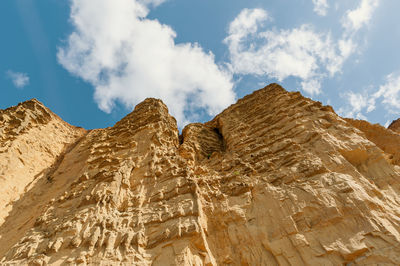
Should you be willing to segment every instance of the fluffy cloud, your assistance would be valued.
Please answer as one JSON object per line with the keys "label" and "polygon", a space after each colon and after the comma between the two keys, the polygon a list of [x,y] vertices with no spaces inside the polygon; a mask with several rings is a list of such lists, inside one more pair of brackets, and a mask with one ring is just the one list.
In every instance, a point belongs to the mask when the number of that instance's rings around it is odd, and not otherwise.
{"label": "fluffy cloud", "polygon": [[314,5],[314,12],[321,16],[326,16],[327,12],[327,10],[329,7],[327,0],[312,0],[312,1]]}
{"label": "fluffy cloud", "polygon": [[11,70],[9,70],[6,72],[6,76],[11,80],[15,87],[20,88],[22,88],[28,85],[29,83],[29,76],[25,73],[15,72]]}
{"label": "fluffy cloud", "polygon": [[[368,24],[372,17],[373,11],[377,8],[379,4],[379,0],[360,0],[360,4],[356,9],[352,10],[348,10],[345,15],[342,19],[342,27],[345,28],[341,38],[338,42],[338,46],[341,54],[341,58],[347,58],[357,50],[359,44],[354,40],[358,33],[360,29]],[[339,63],[343,63],[339,57]]]}
{"label": "fluffy cloud", "polygon": [[365,115],[363,113],[365,108],[367,108],[371,103],[371,99],[368,99],[368,95],[364,95],[359,93],[351,92],[351,91],[342,95],[342,97],[349,104],[344,107],[341,107],[338,111],[339,114],[345,117],[349,117],[359,119],[366,119]]}
{"label": "fluffy cloud", "polygon": [[232,22],[229,27],[229,35],[224,41],[228,46],[230,54],[231,68],[234,73],[243,74],[264,75],[275,78],[281,81],[290,76],[300,78],[301,80],[302,89],[310,94],[318,94],[320,91],[320,82],[323,77],[328,75],[332,76],[341,69],[342,64],[351,52],[351,42],[342,41],[341,43],[337,44],[332,41],[329,33],[316,33],[311,25],[303,25],[299,27],[288,30],[270,30],[262,31],[261,29],[268,19],[268,15],[265,10],[257,9],[244,9]]}
{"label": "fluffy cloud", "polygon": [[239,50],[242,45],[242,39],[249,35],[253,35],[258,33],[259,25],[266,21],[269,17],[266,11],[262,9],[250,9],[244,8],[239,14],[230,24],[229,29],[229,37],[226,38],[225,42],[229,42],[231,47],[235,50]]}
{"label": "fluffy cloud", "polygon": [[398,114],[400,111],[400,72],[398,73],[392,73],[387,76],[384,84],[380,86],[378,90],[373,93],[366,93],[361,94],[350,91],[341,96],[343,97],[348,104],[347,106],[340,108],[338,112],[342,115],[348,117],[352,117],[362,119],[366,119],[364,115],[376,109],[376,103],[383,104],[384,108],[390,113],[394,114]]}
{"label": "fluffy cloud", "polygon": [[364,26],[368,24],[372,17],[373,11],[377,8],[379,4],[379,0],[361,0],[360,4],[356,9],[347,11],[347,12],[343,20],[342,25],[350,32],[358,31],[359,30]]}
{"label": "fluffy cloud", "polygon": [[379,99],[381,100],[387,110],[392,113],[399,113],[400,111],[400,73],[391,73],[386,77],[386,81],[385,84],[380,86],[378,91],[377,92],[373,94],[372,98],[374,102]]}
{"label": "fluffy cloud", "polygon": [[[393,73],[387,77],[387,83],[380,87],[379,91],[372,94],[365,92],[362,94],[350,91],[342,95],[342,96],[348,104],[340,108],[338,112],[343,116],[361,119],[366,119],[365,115],[375,109],[377,100],[382,97],[384,103],[389,104],[385,107],[392,107],[396,105],[396,99],[395,94],[397,94],[395,83],[396,79]],[[368,24],[372,17],[374,10],[379,6],[379,0],[360,0],[359,6],[353,10],[348,10],[342,20],[342,25],[345,30],[340,41],[338,43],[343,58],[350,56],[357,48],[358,44],[352,40],[356,36],[357,32]]]}
{"label": "fluffy cloud", "polygon": [[[340,73],[343,65],[350,56],[357,50],[358,44],[354,38],[359,30],[370,21],[373,11],[378,5],[378,0],[361,0],[359,5],[356,9],[347,11],[342,21],[343,31],[342,36],[334,41],[329,32],[316,32],[313,26],[306,24],[290,29],[266,29],[265,27],[270,17],[264,9],[245,9],[229,24],[229,34],[224,41],[229,49],[231,71],[236,74],[266,76],[282,81],[290,76],[300,79],[301,89],[311,95],[319,94],[321,90],[321,82],[327,77],[333,77],[336,73]],[[321,15],[325,15],[328,4],[326,0],[313,0],[315,11]]]}
{"label": "fluffy cloud", "polygon": [[146,18],[148,14],[150,5],[154,6],[160,4],[164,0],[98,0],[94,6],[92,0],[72,0],[70,20],[74,28],[64,47],[59,48],[58,55],[58,60],[68,71],[93,85],[95,89],[94,97],[100,108],[106,112],[110,112],[117,101],[130,108],[147,97],[155,97],[160,98],[166,103],[181,126],[192,118],[189,110],[203,109],[210,115],[214,115],[233,102],[235,98],[231,73],[215,63],[214,55],[210,52],[206,52],[197,44],[185,43],[177,45],[174,41],[176,34],[172,28],[157,21]]}

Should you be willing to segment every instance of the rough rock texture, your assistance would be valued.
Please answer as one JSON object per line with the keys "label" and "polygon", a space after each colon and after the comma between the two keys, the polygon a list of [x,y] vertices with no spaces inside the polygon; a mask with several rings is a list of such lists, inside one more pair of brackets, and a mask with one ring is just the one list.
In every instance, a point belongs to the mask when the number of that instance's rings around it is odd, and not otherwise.
{"label": "rough rock texture", "polygon": [[61,160],[63,156],[76,141],[85,134],[86,130],[71,126],[62,120],[39,102],[34,99],[4,110],[0,110],[0,221],[0,226],[13,207],[12,203],[18,199],[32,188],[37,181],[45,177],[51,177],[53,171]]}
{"label": "rough rock texture", "polygon": [[388,128],[389,129],[396,132],[400,133],[400,118],[396,120],[391,123]]}
{"label": "rough rock texture", "polygon": [[388,160],[393,164],[400,165],[400,134],[391,130],[388,130],[382,126],[378,124],[373,124],[373,125],[366,121],[362,120],[357,120],[346,118],[345,120],[352,125],[357,128],[364,133],[366,138],[372,142],[385,152]]}
{"label": "rough rock texture", "polygon": [[[62,264],[121,265],[306,265],[363,265],[367,264],[400,265],[400,211],[398,151],[385,142],[398,143],[399,134],[392,131],[355,121],[342,119],[329,107],[305,98],[298,93],[287,92],[277,84],[272,84],[243,98],[207,123],[190,124],[179,134],[175,119],[168,114],[168,109],[160,100],[148,99],[136,106],[135,110],[111,128],[94,130],[87,132],[67,125],[38,103],[50,116],[45,123],[36,123],[34,128],[42,133],[53,132],[54,138],[39,137],[36,131],[15,134],[15,140],[3,140],[9,137],[10,122],[1,123],[2,147],[17,145],[22,137],[38,138],[38,145],[20,152],[2,151],[0,155],[6,154],[11,163],[25,157],[27,161],[20,172],[1,166],[1,181],[10,186],[20,180],[17,196],[5,198],[11,211],[5,211],[5,221],[0,227],[0,260],[3,265],[58,265]],[[24,117],[35,117],[44,112],[23,107],[25,103],[19,106]],[[1,112],[8,122],[17,116],[13,108]],[[45,174],[25,175],[32,169],[40,168]],[[29,184],[27,176],[31,176],[35,181]],[[4,194],[11,189],[3,186]]]}

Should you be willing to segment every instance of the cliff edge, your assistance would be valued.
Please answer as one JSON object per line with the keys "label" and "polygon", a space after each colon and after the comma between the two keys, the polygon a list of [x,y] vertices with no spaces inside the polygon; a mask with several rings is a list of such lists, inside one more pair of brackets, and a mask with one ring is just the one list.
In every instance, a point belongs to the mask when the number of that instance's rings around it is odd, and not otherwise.
{"label": "cliff edge", "polygon": [[33,100],[0,112],[0,199],[2,204],[0,230],[0,261],[2,265],[258,265],[400,265],[400,172],[398,146],[400,135],[396,132],[361,121],[341,118],[328,106],[304,97],[299,92],[288,92],[274,83],[241,99],[208,122],[191,124],[185,127],[180,136],[175,120],[161,100],[147,99],[113,127],[88,131],[68,125],[37,101]]}

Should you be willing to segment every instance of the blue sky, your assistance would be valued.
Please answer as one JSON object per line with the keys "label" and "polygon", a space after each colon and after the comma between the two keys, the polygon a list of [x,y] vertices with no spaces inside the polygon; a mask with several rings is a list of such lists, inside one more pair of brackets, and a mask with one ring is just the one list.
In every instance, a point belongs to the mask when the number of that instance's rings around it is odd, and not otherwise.
{"label": "blue sky", "polygon": [[67,122],[90,129],[111,126],[132,110],[135,105],[146,97],[162,98],[181,126],[189,122],[207,121],[239,98],[272,82],[278,82],[290,91],[300,91],[306,96],[330,105],[342,116],[359,118],[384,125],[400,117],[400,24],[396,13],[400,10],[400,1],[394,0],[282,0],[278,1],[242,0],[95,0],[5,0],[0,2],[0,30],[3,37],[0,43],[0,108],[5,108],[31,98],[37,98]]}

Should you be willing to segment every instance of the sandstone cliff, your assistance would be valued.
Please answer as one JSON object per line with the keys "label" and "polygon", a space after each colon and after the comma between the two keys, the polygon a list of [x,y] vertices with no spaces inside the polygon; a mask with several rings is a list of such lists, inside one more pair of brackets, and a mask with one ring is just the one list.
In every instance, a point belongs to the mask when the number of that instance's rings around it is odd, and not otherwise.
{"label": "sandstone cliff", "polygon": [[388,129],[390,129],[396,132],[400,133],[400,119],[398,119],[394,121],[389,125]]}
{"label": "sandstone cliff", "polygon": [[361,121],[343,120],[331,108],[303,97],[298,93],[287,92],[277,84],[272,84],[243,98],[207,123],[190,124],[179,134],[175,119],[168,114],[168,109],[160,100],[148,99],[136,106],[135,110],[111,128],[88,131],[67,125],[35,99],[0,112],[0,193],[2,221],[0,225],[0,260],[3,265],[263,265],[361,265],[369,264],[400,265],[400,174],[398,146],[399,133]]}

